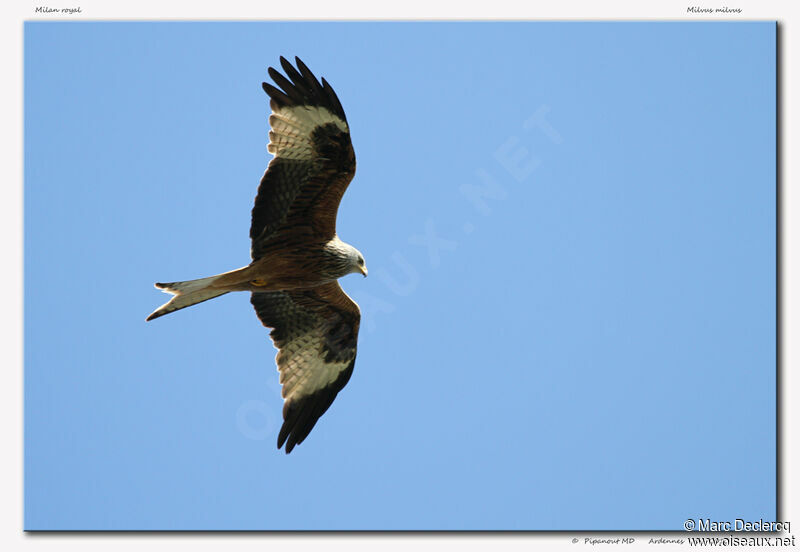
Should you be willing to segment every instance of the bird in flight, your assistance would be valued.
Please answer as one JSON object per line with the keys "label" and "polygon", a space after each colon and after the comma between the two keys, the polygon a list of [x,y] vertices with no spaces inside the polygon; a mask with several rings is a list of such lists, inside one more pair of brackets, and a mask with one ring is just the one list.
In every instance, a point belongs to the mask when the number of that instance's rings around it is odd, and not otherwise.
{"label": "bird in flight", "polygon": [[277,86],[266,83],[261,84],[270,99],[271,114],[268,150],[274,156],[261,180],[252,210],[250,233],[252,262],[246,267],[206,278],[170,283],[155,283],[156,287],[175,296],[147,317],[148,321],[233,291],[251,292],[251,302],[262,324],[272,330],[270,335],[278,351],[276,358],[284,400],[283,423],[278,436],[278,449],[284,445],[287,454],[305,439],[351,377],[355,361],[360,318],[360,307],[342,290],[337,279],[351,273],[367,274],[364,257],[357,249],[341,240],[336,233],[336,219],[339,203],[355,172],[355,158],[345,113],[334,91],[324,78],[319,81],[299,58],[295,58],[297,68],[281,56],[280,61],[286,76],[271,67],[267,71]]}

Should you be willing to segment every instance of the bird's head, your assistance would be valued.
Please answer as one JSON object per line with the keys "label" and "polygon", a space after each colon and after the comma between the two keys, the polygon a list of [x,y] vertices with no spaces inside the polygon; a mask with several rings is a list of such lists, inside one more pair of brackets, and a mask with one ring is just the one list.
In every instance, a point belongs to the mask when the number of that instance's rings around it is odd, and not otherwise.
{"label": "bird's head", "polygon": [[347,255],[349,263],[349,273],[359,273],[366,277],[368,272],[363,254],[355,248],[347,244]]}
{"label": "bird's head", "polygon": [[354,249],[356,254],[354,260],[354,265],[351,271],[353,273],[361,273],[365,278],[368,274],[368,271],[366,265],[364,257],[359,251]]}
{"label": "bird's head", "polygon": [[338,273],[337,277],[352,273],[359,273],[366,277],[368,273],[365,261],[363,254],[354,247],[340,240],[337,235],[328,243],[327,247],[338,259],[337,265],[341,268],[341,272]]}

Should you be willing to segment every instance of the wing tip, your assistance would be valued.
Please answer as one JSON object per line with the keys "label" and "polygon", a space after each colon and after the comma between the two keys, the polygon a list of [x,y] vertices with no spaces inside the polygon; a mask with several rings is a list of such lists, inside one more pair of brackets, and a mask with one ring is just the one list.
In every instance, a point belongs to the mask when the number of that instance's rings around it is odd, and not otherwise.
{"label": "wing tip", "polygon": [[272,99],[277,100],[280,106],[307,105],[324,107],[343,121],[347,122],[342,105],[332,87],[323,77],[320,82],[307,66],[299,57],[295,56],[296,69],[284,56],[279,56],[280,64],[287,76],[286,77],[273,67],[268,67],[268,74],[281,89],[275,87],[266,82],[262,83],[262,88]]}
{"label": "wing tip", "polygon": [[300,442],[298,442],[291,438],[292,436],[291,432],[289,431],[286,423],[285,422],[279,434],[277,442],[277,447],[279,451],[285,444],[285,454],[290,454],[294,448]]}

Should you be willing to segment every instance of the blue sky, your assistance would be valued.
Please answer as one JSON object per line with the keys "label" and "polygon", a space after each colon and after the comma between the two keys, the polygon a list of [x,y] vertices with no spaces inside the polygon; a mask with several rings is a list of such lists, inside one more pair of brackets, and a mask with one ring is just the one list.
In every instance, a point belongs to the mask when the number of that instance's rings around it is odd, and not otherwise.
{"label": "blue sky", "polygon": [[[775,519],[775,26],[771,23],[27,23],[25,29],[25,528],[30,529],[406,529],[681,530],[685,518]],[[168,298],[151,284],[206,276],[248,264],[249,215],[258,182],[267,162],[267,100],[260,85],[280,55],[299,57],[334,86],[346,110],[358,161],[358,172],[339,209],[339,234],[365,254],[371,277],[346,277],[341,284],[361,305],[364,315],[354,376],[305,442],[288,456],[275,448],[281,407],[273,347],[244,294],[231,294],[146,324],[143,318]]]}

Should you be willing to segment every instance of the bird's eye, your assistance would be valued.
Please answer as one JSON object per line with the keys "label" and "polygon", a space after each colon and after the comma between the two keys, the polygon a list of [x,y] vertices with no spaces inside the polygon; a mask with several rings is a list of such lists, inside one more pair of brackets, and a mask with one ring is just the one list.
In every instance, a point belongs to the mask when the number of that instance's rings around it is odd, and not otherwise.
{"label": "bird's eye", "polygon": [[358,262],[361,266],[362,265],[364,264],[364,260],[363,258],[359,258]]}

